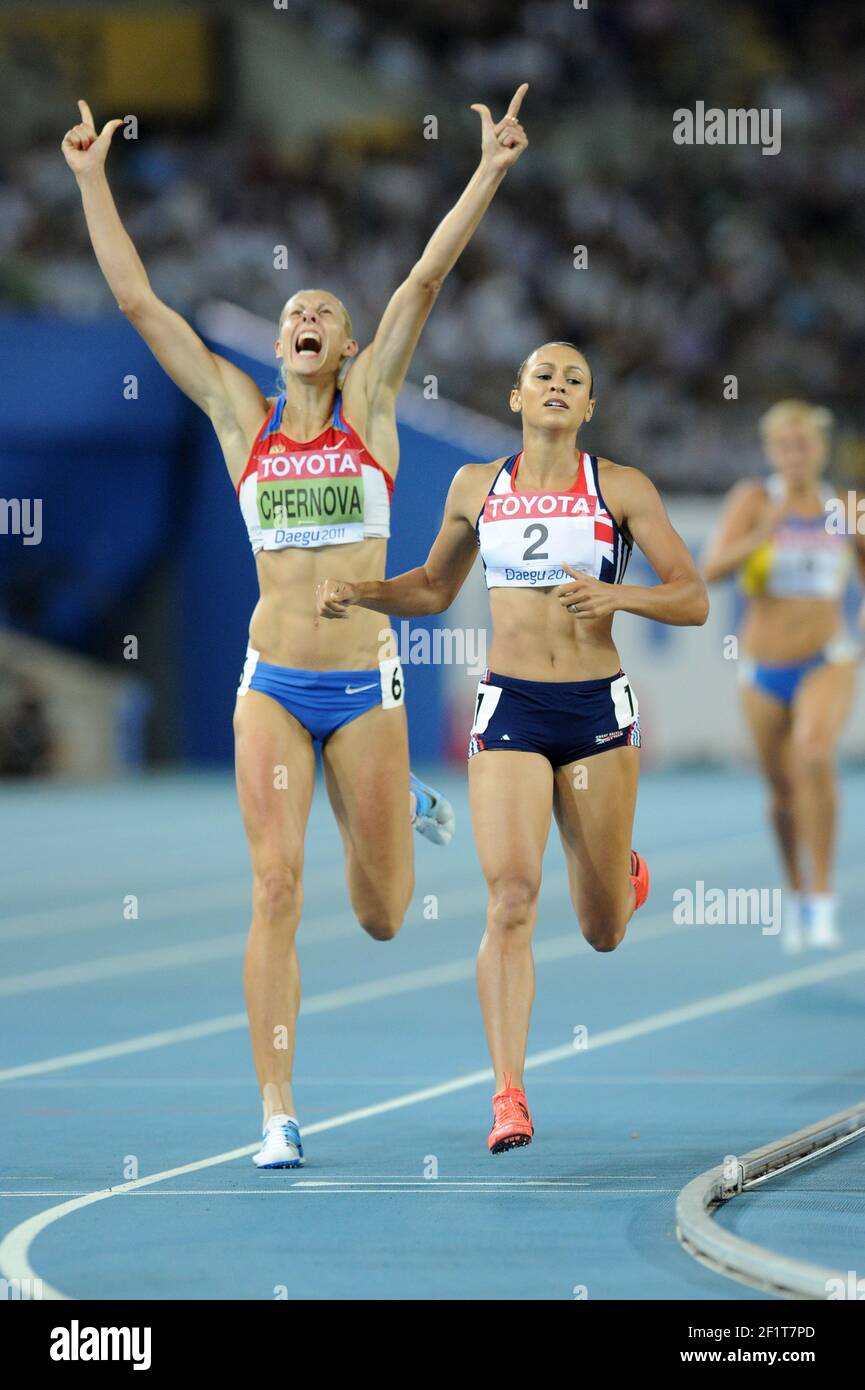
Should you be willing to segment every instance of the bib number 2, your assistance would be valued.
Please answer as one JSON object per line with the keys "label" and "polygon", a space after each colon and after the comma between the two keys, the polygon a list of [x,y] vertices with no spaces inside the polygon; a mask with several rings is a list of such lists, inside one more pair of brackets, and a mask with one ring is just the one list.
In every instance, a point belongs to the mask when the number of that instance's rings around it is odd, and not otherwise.
{"label": "bib number 2", "polygon": [[545,551],[540,551],[539,547],[547,542],[549,535],[549,528],[540,523],[533,523],[524,530],[524,539],[528,541],[531,535],[535,534],[536,538],[525,551],[522,558],[524,562],[532,560],[544,560],[549,558],[549,553]]}

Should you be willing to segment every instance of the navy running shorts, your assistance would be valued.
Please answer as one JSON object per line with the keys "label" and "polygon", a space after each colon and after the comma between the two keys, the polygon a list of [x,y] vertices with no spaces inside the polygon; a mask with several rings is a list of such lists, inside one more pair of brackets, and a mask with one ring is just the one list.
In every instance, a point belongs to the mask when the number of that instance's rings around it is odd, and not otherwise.
{"label": "navy running shorts", "polygon": [[555,769],[611,748],[628,746],[637,747],[641,745],[637,698],[624,671],[602,679],[574,682],[545,682],[522,680],[488,671],[478,684],[474,721],[470,734],[468,758],[487,750],[515,750],[537,753],[547,758]]}

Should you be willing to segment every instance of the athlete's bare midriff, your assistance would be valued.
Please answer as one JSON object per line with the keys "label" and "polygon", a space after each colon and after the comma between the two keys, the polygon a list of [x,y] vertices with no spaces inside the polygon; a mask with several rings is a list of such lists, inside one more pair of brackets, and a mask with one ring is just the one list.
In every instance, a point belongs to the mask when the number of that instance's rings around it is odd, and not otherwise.
{"label": "athlete's bare midriff", "polygon": [[[353,610],[347,621],[336,623],[318,620],[315,598],[316,587],[337,570],[353,581],[380,580],[384,577],[388,542],[385,538],[371,537],[355,543],[304,548],[293,546],[271,551],[261,550],[255,556],[260,596],[250,618],[249,641],[264,662],[289,668],[314,671],[374,669],[382,659],[395,654],[386,641],[390,622],[385,616],[360,608]],[[238,486],[260,428],[271,412],[275,401],[269,398],[266,412],[254,435],[240,442],[225,439],[217,429],[233,484]],[[342,409],[361,425],[355,432],[370,456],[375,458],[366,441],[366,413],[361,398],[348,403],[344,392]],[[390,477],[396,476],[399,454],[395,449],[393,458],[384,453]],[[291,441],[300,450],[312,441]]]}
{"label": "athlete's bare midriff", "polygon": [[794,664],[818,653],[843,627],[840,604],[836,599],[776,597],[762,595],[750,598],[741,631],[742,652],[751,660],[779,665]]}
{"label": "athlete's bare midriff", "polygon": [[250,643],[266,663],[307,670],[365,670],[377,667],[381,659],[391,654],[385,645],[390,621],[382,615],[362,608],[353,609],[347,621],[329,622],[317,619],[314,587],[337,570],[353,581],[380,580],[384,576],[387,541],[382,538],[371,538],[362,542],[304,550],[296,548],[257,553],[256,559],[260,596],[250,620]]}
{"label": "athlete's bare midriff", "polygon": [[[618,651],[612,638],[613,615],[598,619],[577,619],[560,603],[558,586],[541,588],[493,587],[488,590],[493,633],[487,659],[488,668],[498,674],[526,680],[565,682],[599,679],[616,675],[621,668]],[[472,524],[482,508],[490,487],[504,461],[500,458],[481,473],[465,517]],[[613,513],[618,524],[622,521],[619,498]],[[573,483],[573,475],[561,481],[564,489]]]}
{"label": "athlete's bare midriff", "polygon": [[489,592],[494,634],[488,656],[488,667],[499,674],[527,680],[566,682],[598,679],[616,675],[620,669],[619,655],[612,638],[612,616],[599,619],[576,619],[560,604],[557,587],[540,590],[505,588],[493,588]]}

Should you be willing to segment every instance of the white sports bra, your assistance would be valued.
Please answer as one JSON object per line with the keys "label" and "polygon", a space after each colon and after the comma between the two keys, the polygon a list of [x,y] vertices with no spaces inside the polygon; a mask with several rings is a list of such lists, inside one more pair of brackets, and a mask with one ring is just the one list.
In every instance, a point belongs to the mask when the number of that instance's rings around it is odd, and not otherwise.
{"label": "white sports bra", "polygon": [[515,486],[522,452],[507,459],[494,479],[475,527],[488,587],[547,587],[562,584],[570,578],[563,564],[604,582],[622,583],[632,548],[605,505],[599,488],[597,458],[584,452],[579,453],[576,481],[570,490],[559,492],[519,492]]}

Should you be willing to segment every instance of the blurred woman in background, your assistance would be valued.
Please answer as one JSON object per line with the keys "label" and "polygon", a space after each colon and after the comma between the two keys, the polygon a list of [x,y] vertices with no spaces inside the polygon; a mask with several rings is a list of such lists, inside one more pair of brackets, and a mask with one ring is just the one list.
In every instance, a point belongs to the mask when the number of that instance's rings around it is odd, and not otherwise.
{"label": "blurred woman in background", "polygon": [[859,643],[845,628],[842,606],[855,557],[865,576],[865,539],[833,527],[825,506],[833,493],[822,477],[828,461],[832,420],[829,411],[794,399],[772,405],[759,424],[770,473],[764,480],[743,480],[731,490],[718,530],[704,553],[704,574],[710,584],[736,572],[747,601],[741,633],[740,681],[745,715],[771,795],[771,817],[788,880],[781,943],[791,953],[806,945],[831,949],[841,944],[832,876],[838,799],[834,751],[852,706]]}

